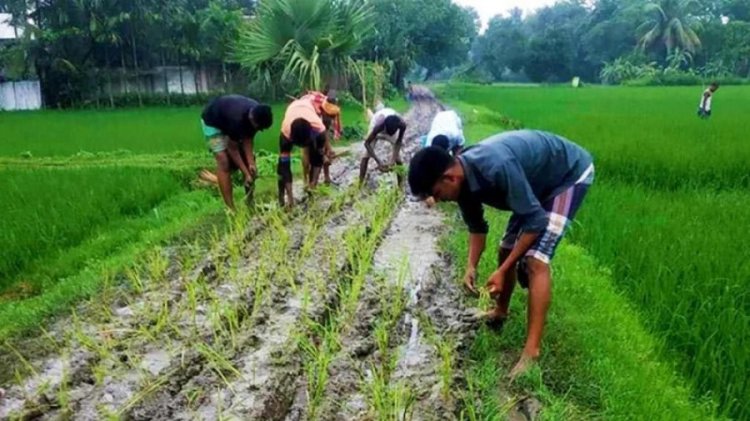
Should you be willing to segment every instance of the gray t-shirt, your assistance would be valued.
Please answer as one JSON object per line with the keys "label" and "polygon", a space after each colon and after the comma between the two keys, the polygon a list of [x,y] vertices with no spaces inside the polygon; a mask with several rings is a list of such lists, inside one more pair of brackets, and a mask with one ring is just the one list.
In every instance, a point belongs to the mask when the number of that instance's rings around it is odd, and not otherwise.
{"label": "gray t-shirt", "polygon": [[458,203],[471,233],[487,233],[488,227],[483,212],[483,204],[502,210],[509,210],[521,217],[523,232],[543,232],[548,223],[548,216],[540,203],[556,196],[576,183],[593,161],[591,156],[586,150],[564,138],[547,132],[527,130],[505,132],[489,138],[465,150],[458,158],[466,174],[466,178]]}

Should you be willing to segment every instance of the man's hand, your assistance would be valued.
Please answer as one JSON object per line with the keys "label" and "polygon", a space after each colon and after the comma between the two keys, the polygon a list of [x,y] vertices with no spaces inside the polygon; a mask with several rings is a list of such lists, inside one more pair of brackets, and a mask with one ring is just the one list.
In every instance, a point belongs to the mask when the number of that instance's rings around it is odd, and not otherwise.
{"label": "man's hand", "polygon": [[489,278],[486,285],[488,289],[490,296],[494,298],[502,292],[504,285],[505,278],[506,274],[502,269],[497,269]]}
{"label": "man's hand", "polygon": [[464,277],[464,284],[467,289],[472,293],[476,295],[478,293],[475,286],[476,276],[476,268],[467,268]]}
{"label": "man's hand", "polygon": [[252,171],[248,171],[248,174],[246,174],[244,180],[243,185],[246,187],[251,187],[254,182],[255,177],[254,176]]}
{"label": "man's hand", "polygon": [[251,178],[252,177],[254,180],[257,176],[257,167],[255,162],[251,161],[249,161],[247,166],[248,172]]}

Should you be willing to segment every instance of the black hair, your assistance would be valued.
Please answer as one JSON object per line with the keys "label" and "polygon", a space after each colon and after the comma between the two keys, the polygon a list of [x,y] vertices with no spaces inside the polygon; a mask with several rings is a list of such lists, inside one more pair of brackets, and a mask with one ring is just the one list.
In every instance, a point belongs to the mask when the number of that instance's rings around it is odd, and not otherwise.
{"label": "black hair", "polygon": [[432,195],[432,189],[442,176],[455,162],[455,158],[450,155],[447,150],[435,146],[431,146],[421,150],[414,155],[410,162],[409,169],[408,180],[411,191],[416,196],[424,197]]}
{"label": "black hair", "polygon": [[432,141],[431,145],[434,146],[439,147],[447,151],[451,150],[450,149],[450,142],[448,137],[444,135],[436,135],[432,140]]}
{"label": "black hair", "polygon": [[402,125],[402,121],[400,117],[396,115],[390,115],[385,119],[384,124],[386,133],[391,136],[396,133],[401,126]]}
{"label": "black hair", "polygon": [[265,104],[260,104],[251,110],[252,117],[259,130],[264,130],[270,127],[273,123],[273,118],[272,111],[271,107]]}
{"label": "black hair", "polygon": [[306,146],[310,143],[312,128],[310,122],[302,118],[298,118],[293,121],[291,127],[291,137],[290,141],[294,144],[300,146]]}

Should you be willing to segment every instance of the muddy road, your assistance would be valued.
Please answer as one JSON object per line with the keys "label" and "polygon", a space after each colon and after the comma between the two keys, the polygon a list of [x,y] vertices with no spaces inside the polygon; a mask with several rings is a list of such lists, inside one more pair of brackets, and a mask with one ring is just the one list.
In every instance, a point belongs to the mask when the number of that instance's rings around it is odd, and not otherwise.
{"label": "muddy road", "polygon": [[[368,189],[357,189],[358,166],[363,147],[355,144],[351,155],[336,162],[332,170],[338,187],[305,201],[291,214],[265,209],[251,218],[236,218],[229,233],[206,246],[184,245],[163,249],[121,276],[107,281],[101,295],[49,326],[42,336],[44,351],[9,346],[14,358],[15,382],[6,386],[6,396],[0,400],[0,419],[79,420],[127,419],[134,420],[359,420],[384,419],[441,420],[458,418],[463,352],[477,324],[474,309],[465,308],[450,262],[438,247],[438,239],[447,232],[442,213],[406,199],[392,174],[379,174],[371,168]],[[418,148],[418,136],[425,133],[440,104],[430,98],[416,102],[407,114],[404,159],[408,160]]]}

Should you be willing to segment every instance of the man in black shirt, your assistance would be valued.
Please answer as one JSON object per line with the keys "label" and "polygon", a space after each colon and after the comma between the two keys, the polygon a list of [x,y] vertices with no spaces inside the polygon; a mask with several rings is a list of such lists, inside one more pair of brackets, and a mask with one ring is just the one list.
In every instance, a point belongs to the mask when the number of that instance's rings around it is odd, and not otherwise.
{"label": "man in black shirt", "polygon": [[257,171],[253,147],[255,134],[270,127],[272,123],[272,112],[270,107],[255,100],[239,95],[225,95],[217,98],[210,102],[203,111],[201,118],[203,133],[206,139],[209,150],[214,154],[217,164],[217,178],[222,196],[226,204],[230,209],[234,210],[234,205],[232,193],[231,173],[236,170],[240,170],[244,177],[244,184],[249,201],[251,200]]}

